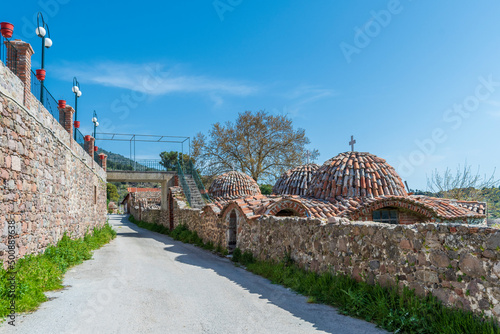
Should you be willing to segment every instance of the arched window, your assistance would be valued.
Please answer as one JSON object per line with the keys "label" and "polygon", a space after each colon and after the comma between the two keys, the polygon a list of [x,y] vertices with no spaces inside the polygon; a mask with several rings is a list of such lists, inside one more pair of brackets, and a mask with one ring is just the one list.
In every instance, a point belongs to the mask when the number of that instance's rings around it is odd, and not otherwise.
{"label": "arched window", "polygon": [[379,222],[393,224],[399,224],[399,219],[398,210],[395,208],[384,208],[377,210],[373,211],[372,216],[373,221],[375,222]]}
{"label": "arched window", "polygon": [[275,216],[282,217],[300,217],[300,214],[295,211],[291,209],[283,209],[275,214]]}

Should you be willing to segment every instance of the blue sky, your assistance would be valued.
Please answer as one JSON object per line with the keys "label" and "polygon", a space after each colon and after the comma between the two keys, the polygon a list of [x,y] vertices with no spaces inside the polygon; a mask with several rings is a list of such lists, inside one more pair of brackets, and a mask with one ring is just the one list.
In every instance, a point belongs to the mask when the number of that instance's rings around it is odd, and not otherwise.
{"label": "blue sky", "polygon": [[[395,0],[387,1],[264,1],[260,0],[120,1],[41,0],[4,3],[0,20],[15,24],[14,37],[32,43],[36,53],[33,57],[33,68],[39,67],[41,41],[34,33],[36,13],[41,10],[50,28],[53,47],[46,51],[47,87],[57,99],[64,98],[72,105],[71,80],[77,75],[83,93],[79,103],[79,116],[84,134],[91,132],[92,110],[98,111],[102,130],[107,132],[193,136],[198,132],[206,132],[214,122],[234,121],[239,112],[265,110],[274,114],[289,114],[296,127],[304,128],[311,141],[310,147],[320,150],[319,164],[350,148],[348,144],[351,134],[357,139],[356,150],[370,152],[387,160],[413,188],[426,189],[426,177],[435,169],[455,168],[466,161],[484,173],[491,174],[500,161],[498,145],[500,118],[500,19],[500,3],[494,0],[478,2]],[[162,150],[178,150],[179,146],[154,144],[137,146],[137,158],[155,158]],[[105,141],[98,146],[128,155],[128,144],[117,146]]]}

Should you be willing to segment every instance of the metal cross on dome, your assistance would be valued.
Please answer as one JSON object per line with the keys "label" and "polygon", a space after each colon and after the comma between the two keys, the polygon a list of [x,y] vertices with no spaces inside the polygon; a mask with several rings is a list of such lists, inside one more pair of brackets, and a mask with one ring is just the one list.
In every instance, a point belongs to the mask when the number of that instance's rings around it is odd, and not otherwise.
{"label": "metal cross on dome", "polygon": [[356,144],[356,140],[354,139],[352,135],[351,136],[351,142],[350,140],[349,145],[351,145],[351,149],[353,153],[354,151],[354,144]]}
{"label": "metal cross on dome", "polygon": [[306,154],[307,163],[308,165],[310,160],[311,154],[309,150],[308,151],[307,149]]}

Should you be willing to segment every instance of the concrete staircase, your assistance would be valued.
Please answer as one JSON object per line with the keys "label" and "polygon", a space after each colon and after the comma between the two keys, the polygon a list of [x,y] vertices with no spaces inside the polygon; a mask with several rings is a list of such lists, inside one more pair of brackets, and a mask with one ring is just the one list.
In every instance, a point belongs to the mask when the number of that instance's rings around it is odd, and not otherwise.
{"label": "concrete staircase", "polygon": [[200,209],[204,207],[205,203],[199,190],[194,179],[193,179],[192,175],[186,174],[184,174],[185,179],[188,186],[190,190],[191,196],[191,207]]}

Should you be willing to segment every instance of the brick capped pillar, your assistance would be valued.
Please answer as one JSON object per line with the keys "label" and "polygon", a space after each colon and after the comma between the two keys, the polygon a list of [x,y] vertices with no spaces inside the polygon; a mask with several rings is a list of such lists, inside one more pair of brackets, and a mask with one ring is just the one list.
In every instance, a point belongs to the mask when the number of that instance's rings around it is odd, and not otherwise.
{"label": "brick capped pillar", "polygon": [[75,111],[74,110],[71,106],[67,106],[64,108],[58,108],[59,110],[59,122],[70,135],[71,138],[73,138],[73,115]]}
{"label": "brick capped pillar", "polygon": [[84,142],[84,147],[85,151],[89,154],[93,161],[94,159],[94,150],[95,138],[91,137],[93,136],[88,136],[90,137],[90,140]]}
{"label": "brick capped pillar", "polygon": [[[31,103],[30,95],[31,89],[31,57],[34,53],[34,51],[30,44],[18,39],[9,42],[5,41],[7,51],[6,64],[8,68],[18,76],[24,84],[24,105],[29,107]],[[11,50],[14,46],[15,50]]]}
{"label": "brick capped pillar", "polygon": [[99,157],[101,161],[101,166],[104,170],[105,172],[107,169],[107,155],[103,153],[99,154]]}

